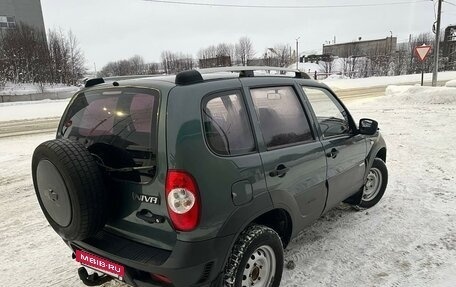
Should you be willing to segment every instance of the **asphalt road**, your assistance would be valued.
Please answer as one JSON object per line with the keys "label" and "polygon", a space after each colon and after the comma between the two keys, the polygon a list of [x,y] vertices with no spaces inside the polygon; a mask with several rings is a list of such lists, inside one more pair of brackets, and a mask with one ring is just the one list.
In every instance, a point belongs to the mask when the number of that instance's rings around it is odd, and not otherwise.
{"label": "asphalt road", "polygon": [[43,119],[24,120],[10,121],[0,122],[0,138],[19,136],[24,135],[46,133],[56,131],[59,122],[59,118],[41,118]]}

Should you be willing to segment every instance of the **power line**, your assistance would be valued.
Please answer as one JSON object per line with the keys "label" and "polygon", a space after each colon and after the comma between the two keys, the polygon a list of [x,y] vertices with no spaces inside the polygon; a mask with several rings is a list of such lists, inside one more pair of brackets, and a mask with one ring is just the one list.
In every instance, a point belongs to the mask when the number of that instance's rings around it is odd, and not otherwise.
{"label": "power line", "polygon": [[444,3],[454,6],[456,6],[456,4],[453,3],[448,1],[444,1]]}
{"label": "power line", "polygon": [[230,4],[202,3],[200,2],[189,2],[169,0],[142,0],[144,1],[157,3],[172,4],[194,6],[224,7],[227,8],[251,8],[274,9],[310,9],[333,8],[343,8],[366,7],[389,6],[422,3],[429,2],[425,0],[415,1],[392,2],[386,3],[358,4],[352,4],[330,5],[284,5],[252,5]]}

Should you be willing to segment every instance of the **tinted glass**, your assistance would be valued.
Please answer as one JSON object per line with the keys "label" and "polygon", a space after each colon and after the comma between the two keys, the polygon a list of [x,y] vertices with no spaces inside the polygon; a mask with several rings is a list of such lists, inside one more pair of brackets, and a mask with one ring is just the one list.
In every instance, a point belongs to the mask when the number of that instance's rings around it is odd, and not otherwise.
{"label": "tinted glass", "polygon": [[206,138],[211,149],[215,152],[222,155],[238,155],[248,153],[255,150],[255,143],[242,97],[239,91],[227,92],[213,96],[205,103],[203,110],[203,119]]}
{"label": "tinted glass", "polygon": [[301,104],[293,88],[291,87],[273,87],[269,88],[252,89],[251,94],[260,123],[262,134],[267,147],[269,148],[303,142],[312,141],[313,137],[310,129],[309,124]]}
{"label": "tinted glass", "polygon": [[349,133],[349,122],[347,114],[343,108],[331,94],[326,90],[318,88],[308,87],[302,87],[314,111],[320,126],[324,138],[325,137],[329,137],[347,134]]}
{"label": "tinted glass", "polygon": [[[136,167],[150,166],[155,164],[156,154],[156,129],[158,98],[158,92],[153,90],[126,88],[121,89],[113,89],[92,91],[79,94],[72,103],[62,124],[60,132],[63,137],[78,141],[86,145],[90,151],[99,156],[104,165],[115,168]],[[134,175],[122,173],[120,177],[140,181],[139,174]]]}

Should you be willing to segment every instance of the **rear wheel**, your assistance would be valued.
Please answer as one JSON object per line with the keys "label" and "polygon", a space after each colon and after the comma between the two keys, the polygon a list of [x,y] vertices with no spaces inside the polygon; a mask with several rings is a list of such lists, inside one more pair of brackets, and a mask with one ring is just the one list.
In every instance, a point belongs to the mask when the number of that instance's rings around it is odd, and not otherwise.
{"label": "rear wheel", "polygon": [[383,196],[387,186],[388,180],[388,173],[387,168],[384,162],[380,158],[375,158],[367,176],[362,195],[360,204],[357,205],[361,208],[369,208],[375,205],[380,201]]}
{"label": "rear wheel", "polygon": [[225,286],[234,287],[275,287],[279,286],[282,275],[283,267],[283,248],[281,240],[278,234],[272,229],[268,227],[259,225],[252,225],[242,232],[234,246],[232,252],[225,268]]}

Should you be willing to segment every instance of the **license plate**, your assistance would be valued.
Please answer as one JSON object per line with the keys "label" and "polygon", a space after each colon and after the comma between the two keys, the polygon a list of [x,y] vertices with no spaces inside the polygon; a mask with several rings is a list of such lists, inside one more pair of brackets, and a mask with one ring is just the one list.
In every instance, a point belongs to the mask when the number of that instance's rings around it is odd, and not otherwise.
{"label": "license plate", "polygon": [[98,256],[80,250],[76,250],[76,261],[83,265],[96,270],[102,272],[119,279],[122,280],[124,276],[125,272],[124,266]]}

